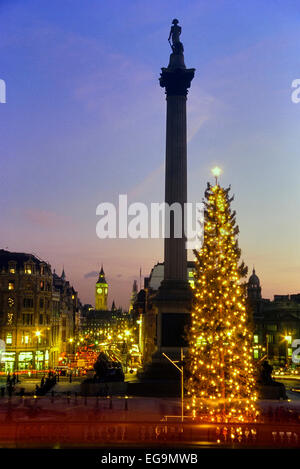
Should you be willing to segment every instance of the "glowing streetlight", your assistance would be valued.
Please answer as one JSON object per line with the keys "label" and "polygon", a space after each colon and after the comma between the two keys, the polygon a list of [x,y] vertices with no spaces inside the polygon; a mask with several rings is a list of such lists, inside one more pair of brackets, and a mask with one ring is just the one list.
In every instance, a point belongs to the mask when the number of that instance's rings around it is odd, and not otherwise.
{"label": "glowing streetlight", "polygon": [[218,178],[222,173],[222,169],[217,166],[215,166],[211,171],[216,180],[216,185],[218,182]]}

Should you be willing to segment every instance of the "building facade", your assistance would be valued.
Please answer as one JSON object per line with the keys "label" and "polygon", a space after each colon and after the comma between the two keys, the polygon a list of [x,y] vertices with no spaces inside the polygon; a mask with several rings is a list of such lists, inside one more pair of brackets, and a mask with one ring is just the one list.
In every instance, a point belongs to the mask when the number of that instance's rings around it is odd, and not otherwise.
{"label": "building facade", "polygon": [[0,338],[1,344],[0,371],[9,372],[27,370],[45,370],[58,366],[68,353],[68,362],[72,357],[76,333],[79,328],[80,304],[77,293],[65,278],[64,271],[61,277],[52,273],[50,264],[31,254],[10,252],[5,250],[0,250]]}
{"label": "building facade", "polygon": [[254,328],[254,358],[257,360],[268,359],[272,365],[278,366],[289,365],[293,364],[293,352],[297,347],[292,345],[295,340],[300,339],[300,294],[284,295],[275,295],[273,300],[262,298],[262,288],[258,277],[253,268],[253,272],[249,279],[247,287],[248,297],[248,307],[253,316]]}
{"label": "building facade", "polygon": [[0,250],[0,338],[5,349],[1,356],[0,369],[7,372],[28,369],[47,369],[50,365],[52,305],[52,272],[49,264],[30,254],[9,252],[4,250]]}

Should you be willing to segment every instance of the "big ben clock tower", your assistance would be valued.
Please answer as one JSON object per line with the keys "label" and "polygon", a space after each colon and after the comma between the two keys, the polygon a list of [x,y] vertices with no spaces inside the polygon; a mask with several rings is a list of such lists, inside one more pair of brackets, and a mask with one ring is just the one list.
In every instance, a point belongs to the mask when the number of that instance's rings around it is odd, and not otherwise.
{"label": "big ben clock tower", "polygon": [[104,271],[102,266],[100,271],[98,280],[95,286],[95,309],[98,310],[107,310],[108,285],[106,281]]}

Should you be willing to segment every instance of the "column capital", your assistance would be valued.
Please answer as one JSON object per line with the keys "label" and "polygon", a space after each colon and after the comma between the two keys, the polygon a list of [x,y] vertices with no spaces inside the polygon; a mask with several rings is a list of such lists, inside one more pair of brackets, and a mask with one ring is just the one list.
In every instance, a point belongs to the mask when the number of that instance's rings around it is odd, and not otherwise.
{"label": "column capital", "polygon": [[180,68],[174,69],[166,68],[162,68],[161,75],[159,79],[161,87],[165,88],[167,97],[170,96],[187,96],[188,88],[190,88],[192,79],[194,78],[195,68],[187,69]]}

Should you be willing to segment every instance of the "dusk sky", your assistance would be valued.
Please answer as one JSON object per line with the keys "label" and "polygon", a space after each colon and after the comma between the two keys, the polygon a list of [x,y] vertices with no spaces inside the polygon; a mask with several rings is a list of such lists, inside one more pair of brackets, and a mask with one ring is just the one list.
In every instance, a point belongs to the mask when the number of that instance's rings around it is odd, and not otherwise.
{"label": "dusk sky", "polygon": [[117,202],[119,194],[128,194],[129,202],[162,202],[164,197],[165,119],[165,94],[158,81],[161,67],[168,66],[170,47],[167,40],[172,19],[178,18],[182,27],[181,39],[184,45],[186,66],[197,69],[188,98],[188,201],[201,201],[208,180],[212,181],[210,170],[217,163],[223,170],[221,185],[231,185],[240,233],[239,242],[244,260],[251,271],[253,264],[261,281],[263,297],[300,292],[300,222],[299,211],[300,189],[299,179],[300,169],[299,147],[300,105],[291,102],[292,81],[300,76],[300,3],[296,0],[185,0],[142,0],[0,0],[0,78],[6,81],[8,102],[0,104],[1,138],[1,222],[0,247],[15,251],[32,252],[48,262],[60,273],[64,264],[66,276],[78,291],[82,302],[94,303],[95,274],[103,264],[110,287],[109,302],[128,307],[133,280],[139,278],[139,268],[146,277],[155,263],[163,260],[163,240],[99,240],[96,235],[96,206],[102,202]]}

